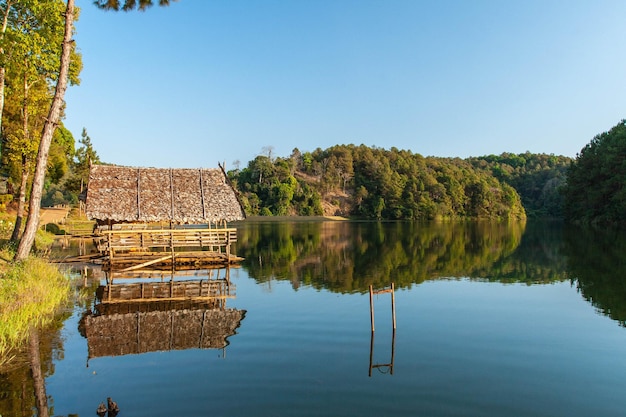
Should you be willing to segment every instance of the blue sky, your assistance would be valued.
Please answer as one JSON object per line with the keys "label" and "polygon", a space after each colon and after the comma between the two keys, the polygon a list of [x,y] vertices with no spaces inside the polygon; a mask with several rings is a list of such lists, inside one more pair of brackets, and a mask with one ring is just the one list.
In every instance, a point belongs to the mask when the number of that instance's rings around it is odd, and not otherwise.
{"label": "blue sky", "polygon": [[80,85],[68,88],[65,124],[78,140],[85,127],[102,161],[123,165],[165,167],[215,167],[223,161],[230,170],[238,160],[242,167],[270,146],[275,156],[288,157],[295,147],[305,152],[342,143],[404,149],[427,156],[463,157],[510,152],[550,153],[574,157],[596,134],[608,130],[626,116],[626,1],[601,0],[446,0],[438,1],[398,0],[180,0],[166,8],[154,7],[145,12],[102,12],[88,0],[76,0],[81,12],[75,39],[84,59]]}

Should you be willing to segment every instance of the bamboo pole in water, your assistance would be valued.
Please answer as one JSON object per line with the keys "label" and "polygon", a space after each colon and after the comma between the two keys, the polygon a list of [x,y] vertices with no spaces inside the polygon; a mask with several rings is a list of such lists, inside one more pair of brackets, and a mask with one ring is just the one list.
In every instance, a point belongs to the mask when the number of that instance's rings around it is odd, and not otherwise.
{"label": "bamboo pole in water", "polygon": [[370,300],[370,307],[371,327],[371,331],[373,332],[375,331],[374,318],[374,313],[373,294],[373,286],[371,285],[369,286]]}
{"label": "bamboo pole in water", "polygon": [[371,327],[371,331],[373,332],[375,331],[374,318],[374,309],[373,296],[374,294],[391,293],[392,322],[393,330],[396,331],[396,323],[395,300],[395,287],[394,283],[391,283],[391,287],[385,289],[374,291],[373,289],[373,285],[369,285],[370,299],[370,305]]}
{"label": "bamboo pole in water", "polygon": [[395,335],[396,325],[396,321],[395,302],[395,286],[393,282],[391,284],[391,296],[392,316],[393,323],[394,337]]}

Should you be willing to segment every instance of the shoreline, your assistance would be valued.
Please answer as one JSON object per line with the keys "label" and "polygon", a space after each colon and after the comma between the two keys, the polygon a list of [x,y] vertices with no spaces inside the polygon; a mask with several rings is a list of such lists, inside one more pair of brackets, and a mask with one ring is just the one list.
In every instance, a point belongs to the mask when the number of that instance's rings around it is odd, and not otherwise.
{"label": "shoreline", "polygon": [[347,221],[351,219],[339,216],[248,216],[246,219],[241,221],[242,222],[250,221],[263,222],[284,222],[286,221],[297,222],[316,221],[320,222],[327,221]]}

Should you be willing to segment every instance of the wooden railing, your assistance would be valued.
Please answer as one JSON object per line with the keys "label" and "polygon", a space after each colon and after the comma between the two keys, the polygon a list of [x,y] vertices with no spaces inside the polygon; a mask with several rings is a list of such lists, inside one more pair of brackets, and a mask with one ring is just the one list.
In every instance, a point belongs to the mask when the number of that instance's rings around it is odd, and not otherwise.
{"label": "wooden railing", "polygon": [[[179,228],[181,229],[100,230],[96,238],[96,245],[99,252],[108,258],[108,264],[134,263],[135,265],[124,270],[132,270],[143,267],[164,262],[174,262],[174,259],[186,259],[196,263],[202,259],[206,262],[229,263],[236,258],[231,257],[231,244],[237,240],[236,228],[219,228],[215,229],[201,228]],[[142,257],[136,262],[131,260],[138,256]]]}
{"label": "wooden railing", "polygon": [[224,229],[200,229],[132,230],[109,230],[100,232],[101,237],[98,241],[98,250],[103,251],[114,251],[114,252],[135,250],[164,248],[168,249],[189,248],[207,248],[210,250],[221,251],[222,248],[228,248],[231,244],[237,240],[236,228],[226,228]]}

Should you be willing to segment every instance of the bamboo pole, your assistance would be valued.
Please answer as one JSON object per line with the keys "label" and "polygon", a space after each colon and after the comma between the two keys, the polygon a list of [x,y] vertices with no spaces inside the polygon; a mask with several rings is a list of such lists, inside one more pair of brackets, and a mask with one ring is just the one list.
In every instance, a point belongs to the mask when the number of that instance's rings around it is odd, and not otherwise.
{"label": "bamboo pole", "polygon": [[369,286],[370,300],[370,309],[371,327],[371,331],[374,332],[375,331],[374,318],[374,313],[373,294],[373,286],[371,285]]}
{"label": "bamboo pole", "polygon": [[168,254],[166,256],[148,261],[140,264],[125,268],[119,271],[120,272],[126,272],[142,268],[143,267],[151,265],[155,263],[161,262],[168,259],[173,257],[173,254]]}
{"label": "bamboo pole", "polygon": [[395,302],[395,286],[393,282],[391,284],[391,298],[392,316],[394,335],[395,338],[396,323],[396,319]]}
{"label": "bamboo pole", "polygon": [[392,281],[390,288],[386,288],[381,290],[373,291],[373,285],[369,285],[370,299],[370,309],[371,323],[371,327],[372,333],[375,329],[374,322],[374,310],[373,295],[376,294],[391,293],[391,298],[392,320],[392,325],[394,332],[396,329],[396,322],[395,299],[395,285]]}

